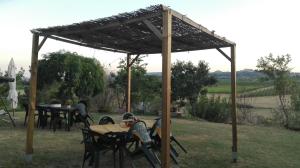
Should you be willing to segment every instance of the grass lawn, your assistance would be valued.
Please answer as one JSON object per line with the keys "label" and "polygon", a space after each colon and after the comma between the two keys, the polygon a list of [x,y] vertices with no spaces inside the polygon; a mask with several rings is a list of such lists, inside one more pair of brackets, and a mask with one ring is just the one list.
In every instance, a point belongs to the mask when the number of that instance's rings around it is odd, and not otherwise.
{"label": "grass lawn", "polygon": [[[188,168],[194,167],[197,168],[201,167],[206,168],[296,168],[300,167],[300,132],[296,132],[274,127],[249,126],[243,125],[238,127],[239,147],[239,159],[237,164],[231,163],[231,126],[227,124],[223,124],[211,123],[203,121],[199,121],[182,119],[173,119],[173,133],[188,150],[188,154],[180,153],[179,161],[180,163],[179,167]],[[26,130],[22,125],[21,113],[18,113],[19,119],[17,128],[12,128],[1,124],[0,129],[0,168],[21,167],[47,167],[52,168],[59,167],[63,168],[72,167],[80,167],[83,151],[83,145],[80,144],[82,137],[79,129],[73,127],[69,133],[62,130],[55,132],[48,129],[35,129],[34,136],[34,151],[33,162],[30,166],[26,165],[23,159],[26,135]],[[113,118],[120,119],[116,114]],[[146,117],[150,119],[155,117]]]}
{"label": "grass lawn", "polygon": [[[267,87],[271,84],[262,82],[254,81],[244,81],[238,80],[237,83],[237,92],[240,93],[247,92],[259,89],[266,87]],[[211,86],[207,88],[208,92],[208,93],[215,94],[220,93],[227,94],[231,93],[231,85],[229,80],[221,80],[215,85]]]}

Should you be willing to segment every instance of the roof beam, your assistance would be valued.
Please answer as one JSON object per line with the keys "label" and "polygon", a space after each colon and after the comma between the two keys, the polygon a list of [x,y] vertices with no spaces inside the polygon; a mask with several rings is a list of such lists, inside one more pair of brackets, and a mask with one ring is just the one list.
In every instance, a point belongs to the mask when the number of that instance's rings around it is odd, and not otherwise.
{"label": "roof beam", "polygon": [[222,50],[220,48],[216,48],[221,54],[231,62],[231,58]]}
{"label": "roof beam", "polygon": [[185,16],[174,10],[167,7],[163,6],[163,8],[170,9],[173,16],[180,20],[181,20],[186,23],[200,30],[200,31],[205,33],[215,38],[223,41],[228,43],[232,45],[235,45],[235,43],[228,40],[224,37],[221,37],[215,34],[214,35],[214,31],[209,31],[208,29],[197,23]]}
{"label": "roof beam", "polygon": [[45,42],[46,42],[47,38],[47,36],[44,36],[43,40],[42,40],[38,46],[38,50],[37,48],[38,52],[42,47]]}
{"label": "roof beam", "polygon": [[131,61],[128,65],[130,68],[132,66],[135,61],[139,58],[140,54],[137,54],[135,58],[131,60]]}
{"label": "roof beam", "polygon": [[145,19],[144,21],[143,19],[143,23],[157,36],[161,41],[162,39],[162,35],[161,31],[158,30],[149,20]]}
{"label": "roof beam", "polygon": [[90,29],[86,29],[74,30],[75,31],[69,30],[71,29],[64,31],[66,32],[60,32],[61,35],[68,34],[78,33],[87,32],[97,31],[99,30],[106,29],[119,26],[132,23],[137,22],[143,21],[143,20],[151,18],[156,16],[163,15],[160,13],[153,13],[155,14],[150,14],[140,17],[132,19],[127,20],[122,22],[118,21],[110,23],[100,26]]}
{"label": "roof beam", "polygon": [[[64,42],[77,45],[87,47],[98,49],[108,51],[115,52],[126,53],[130,53],[127,51],[125,51],[113,49],[99,46],[89,44],[83,43],[76,41],[71,40],[59,37],[53,36],[47,36],[48,38]],[[43,36],[42,34],[41,36]]]}

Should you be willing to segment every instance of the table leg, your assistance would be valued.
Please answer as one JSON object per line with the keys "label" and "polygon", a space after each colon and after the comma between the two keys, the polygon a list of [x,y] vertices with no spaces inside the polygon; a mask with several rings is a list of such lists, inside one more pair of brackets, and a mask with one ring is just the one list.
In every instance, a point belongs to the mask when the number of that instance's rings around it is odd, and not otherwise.
{"label": "table leg", "polygon": [[119,167],[122,168],[123,168],[123,146],[122,144],[119,148]]}
{"label": "table leg", "polygon": [[96,151],[95,153],[94,164],[94,168],[98,168],[99,166],[99,151]]}
{"label": "table leg", "polygon": [[70,131],[70,122],[71,118],[70,111],[67,111],[67,131]]}

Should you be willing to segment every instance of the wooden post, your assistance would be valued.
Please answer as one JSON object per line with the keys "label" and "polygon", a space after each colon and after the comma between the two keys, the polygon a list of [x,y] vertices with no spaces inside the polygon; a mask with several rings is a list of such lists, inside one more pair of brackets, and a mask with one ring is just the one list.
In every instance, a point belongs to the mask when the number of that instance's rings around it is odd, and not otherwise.
{"label": "wooden post", "polygon": [[33,139],[34,121],[34,117],[36,102],[36,95],[37,77],[37,73],[38,55],[39,35],[34,33],[33,32],[32,50],[31,65],[31,69],[30,88],[29,105],[28,124],[27,128],[26,147],[26,155],[25,157],[26,161],[30,162],[32,161],[33,147]]}
{"label": "wooden post", "polygon": [[231,89],[232,111],[232,148],[232,158],[234,163],[238,162],[237,161],[237,116],[236,118],[237,114],[236,95],[236,57],[236,52],[235,50],[236,46],[234,45],[232,46],[231,47]]}
{"label": "wooden post", "polygon": [[162,163],[162,167],[165,168],[169,168],[170,166],[170,117],[171,95],[171,40],[172,32],[171,34],[172,26],[172,15],[170,10],[164,10],[163,13],[163,29],[162,50],[162,74],[163,82],[162,91],[163,97],[162,112],[162,158],[161,156]]}
{"label": "wooden post", "polygon": [[127,88],[126,97],[127,95],[126,104],[126,112],[131,112],[131,62],[130,64],[131,55],[129,54],[127,54]]}

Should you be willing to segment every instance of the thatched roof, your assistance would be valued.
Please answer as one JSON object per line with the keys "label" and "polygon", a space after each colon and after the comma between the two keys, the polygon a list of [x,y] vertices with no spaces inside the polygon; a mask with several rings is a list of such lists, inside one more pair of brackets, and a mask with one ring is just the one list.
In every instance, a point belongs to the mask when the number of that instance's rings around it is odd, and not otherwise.
{"label": "thatched roof", "polygon": [[35,29],[31,31],[39,34],[39,35],[58,40],[93,48],[119,52],[137,54],[144,54],[161,53],[162,49],[161,35],[162,29],[162,12],[165,10],[171,10],[172,16],[172,52],[189,51],[215,48],[228,47],[234,45],[234,43],[224,38],[217,35],[213,32],[189,19],[185,16],[169,8],[162,5],[157,5],[142,9],[128,13],[124,13],[109,17],[77,23],[69,25]]}

